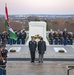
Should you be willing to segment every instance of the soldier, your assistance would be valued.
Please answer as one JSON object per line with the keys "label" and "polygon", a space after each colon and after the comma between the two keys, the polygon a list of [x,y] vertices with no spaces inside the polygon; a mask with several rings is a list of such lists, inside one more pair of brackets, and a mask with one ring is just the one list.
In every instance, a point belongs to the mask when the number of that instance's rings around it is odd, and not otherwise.
{"label": "soldier", "polygon": [[13,44],[13,40],[11,36],[9,39],[9,44],[12,45]]}
{"label": "soldier", "polygon": [[63,32],[61,30],[58,35],[60,36],[58,36],[59,38],[59,44],[62,45],[63,45]]}
{"label": "soldier", "polygon": [[55,43],[57,46],[58,42],[58,32],[56,30],[54,34]]}
{"label": "soldier", "polygon": [[22,43],[21,42],[21,34],[20,29],[17,33],[17,38],[18,36],[17,43],[18,44]]}
{"label": "soldier", "polygon": [[29,40],[29,47],[31,58],[31,63],[34,63],[35,59],[35,53],[37,44],[34,37],[32,35],[31,40],[30,42]]}
{"label": "soldier", "polygon": [[49,38],[50,42],[49,42],[52,46],[53,42],[53,33],[51,31],[49,34]]}
{"label": "soldier", "polygon": [[64,29],[63,34],[64,41],[64,45],[67,45],[67,36],[68,32],[67,34],[67,29]]}
{"label": "soldier", "polygon": [[43,63],[43,60],[44,54],[46,50],[46,45],[45,40],[44,42],[42,37],[38,43],[38,47],[39,57],[39,64],[40,62]]}
{"label": "soldier", "polygon": [[68,36],[70,46],[71,45],[73,45],[73,33],[71,32],[69,32]]}
{"label": "soldier", "polygon": [[2,42],[3,44],[5,36],[4,32],[1,34]]}
{"label": "soldier", "polygon": [[25,30],[24,29],[21,35],[22,44],[25,44],[26,34]]}
{"label": "soldier", "polygon": [[9,34],[6,30],[5,36],[5,40],[6,44],[9,44]]}

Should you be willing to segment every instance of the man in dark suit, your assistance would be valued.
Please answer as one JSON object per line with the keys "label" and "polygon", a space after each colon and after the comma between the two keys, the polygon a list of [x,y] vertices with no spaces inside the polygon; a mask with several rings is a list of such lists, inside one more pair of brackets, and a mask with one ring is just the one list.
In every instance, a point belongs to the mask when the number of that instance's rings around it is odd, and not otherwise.
{"label": "man in dark suit", "polygon": [[35,55],[36,47],[36,45],[37,47],[36,42],[34,37],[31,37],[31,41],[29,41],[29,47],[31,58],[31,63],[34,63],[35,59]]}
{"label": "man in dark suit", "polygon": [[46,49],[46,42],[42,40],[44,39],[42,37],[38,43],[38,47],[39,57],[39,64],[40,62],[43,63],[43,57],[45,53]]}

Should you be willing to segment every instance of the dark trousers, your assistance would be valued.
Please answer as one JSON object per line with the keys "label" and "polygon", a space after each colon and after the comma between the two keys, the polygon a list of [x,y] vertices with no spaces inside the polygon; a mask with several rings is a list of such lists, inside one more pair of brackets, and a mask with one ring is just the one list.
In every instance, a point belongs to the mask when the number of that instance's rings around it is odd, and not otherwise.
{"label": "dark trousers", "polygon": [[16,44],[16,42],[13,38],[13,44]]}
{"label": "dark trousers", "polygon": [[70,45],[73,45],[73,39],[70,39]]}
{"label": "dark trousers", "polygon": [[6,75],[6,70],[3,70],[3,75]]}
{"label": "dark trousers", "polygon": [[34,62],[35,60],[35,51],[30,51],[31,57],[31,62]]}
{"label": "dark trousers", "polygon": [[60,45],[63,45],[63,41],[64,40],[60,39]]}
{"label": "dark trousers", "polygon": [[53,39],[50,39],[50,43],[52,46],[53,42]]}
{"label": "dark trousers", "polygon": [[5,69],[1,69],[0,67],[0,75],[6,75],[6,70]]}
{"label": "dark trousers", "polygon": [[22,39],[22,44],[25,44],[25,39]]}
{"label": "dark trousers", "polygon": [[67,45],[67,38],[64,38],[64,45]]}
{"label": "dark trousers", "polygon": [[7,39],[7,44],[10,44],[10,38]]}
{"label": "dark trousers", "polygon": [[0,67],[0,75],[3,75],[3,71]]}
{"label": "dark trousers", "polygon": [[58,42],[58,39],[55,39],[55,43],[57,46]]}
{"label": "dark trousers", "polygon": [[10,45],[12,45],[13,41],[11,37],[9,40]]}
{"label": "dark trousers", "polygon": [[4,38],[2,38],[2,43],[4,43]]}
{"label": "dark trousers", "polygon": [[17,39],[17,44],[20,44],[20,39]]}

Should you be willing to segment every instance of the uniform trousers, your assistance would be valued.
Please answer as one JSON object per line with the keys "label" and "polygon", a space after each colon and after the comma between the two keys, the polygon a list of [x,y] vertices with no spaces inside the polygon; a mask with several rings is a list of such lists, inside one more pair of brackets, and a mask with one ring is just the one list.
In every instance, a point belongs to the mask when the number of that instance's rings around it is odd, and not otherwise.
{"label": "uniform trousers", "polygon": [[31,62],[34,62],[35,60],[35,51],[30,51],[31,57]]}

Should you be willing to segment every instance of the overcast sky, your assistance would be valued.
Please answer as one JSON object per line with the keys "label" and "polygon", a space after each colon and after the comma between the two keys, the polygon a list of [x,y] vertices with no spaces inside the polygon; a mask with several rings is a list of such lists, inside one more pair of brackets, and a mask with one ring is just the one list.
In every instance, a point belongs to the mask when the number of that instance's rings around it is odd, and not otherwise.
{"label": "overcast sky", "polygon": [[5,3],[7,3],[8,9],[9,14],[74,14],[74,0],[0,0],[0,14],[4,14],[5,12]]}

